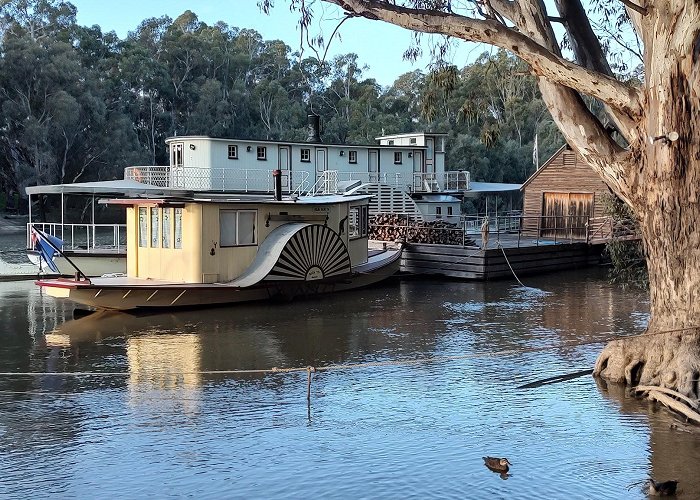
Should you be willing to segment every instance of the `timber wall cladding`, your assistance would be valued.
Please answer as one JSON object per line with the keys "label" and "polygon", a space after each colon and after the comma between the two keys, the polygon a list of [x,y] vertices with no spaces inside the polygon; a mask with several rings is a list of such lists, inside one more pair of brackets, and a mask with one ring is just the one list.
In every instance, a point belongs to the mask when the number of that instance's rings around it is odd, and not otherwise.
{"label": "timber wall cladding", "polygon": [[[576,208],[568,206],[565,211],[563,206],[560,213],[583,214],[586,209],[584,204],[588,203],[587,196],[592,198],[589,215],[594,218],[603,216],[603,207],[599,200],[602,195],[610,192],[607,186],[593,169],[581,160],[576,154],[565,146],[558,151],[530,177],[523,187],[524,198],[522,227],[525,234],[537,236],[538,223],[543,224],[539,219],[544,213],[545,203],[545,193],[576,194],[573,200],[569,199],[567,203],[576,204]],[[584,224],[574,224],[578,226]]]}

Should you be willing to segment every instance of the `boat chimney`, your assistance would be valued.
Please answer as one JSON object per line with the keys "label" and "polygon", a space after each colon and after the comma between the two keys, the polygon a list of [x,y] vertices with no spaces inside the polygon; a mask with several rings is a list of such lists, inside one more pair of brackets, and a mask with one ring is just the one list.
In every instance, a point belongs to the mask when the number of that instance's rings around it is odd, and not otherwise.
{"label": "boat chimney", "polygon": [[312,143],[321,143],[320,132],[320,116],[312,113],[313,114],[308,114],[308,131],[307,142]]}
{"label": "boat chimney", "polygon": [[277,201],[281,201],[282,197],[282,183],[281,170],[277,169],[272,171],[274,190],[274,199]]}

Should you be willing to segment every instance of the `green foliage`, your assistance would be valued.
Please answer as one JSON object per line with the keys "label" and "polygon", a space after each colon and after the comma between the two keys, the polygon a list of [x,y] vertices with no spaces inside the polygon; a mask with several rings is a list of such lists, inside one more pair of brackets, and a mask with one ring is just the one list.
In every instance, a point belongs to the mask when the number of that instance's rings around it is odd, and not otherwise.
{"label": "green foliage", "polygon": [[[620,284],[624,287],[628,286],[647,290],[649,286],[648,272],[642,241],[619,240],[613,239],[606,244],[605,253],[610,260],[611,264],[609,275],[611,282]],[[630,207],[614,195],[607,195],[602,198],[605,215],[611,216],[614,221],[636,220],[635,216]]]}
{"label": "green foliage", "polygon": [[321,115],[323,139],[328,142],[371,144],[378,135],[424,130],[448,132],[447,168],[471,171],[473,180],[522,182],[533,172],[532,149],[536,133],[543,161],[563,143],[539,96],[535,81],[518,60],[502,51],[483,55],[474,63],[462,68],[441,64],[429,75],[417,70],[402,75],[388,88],[365,76],[368,71],[355,54],[338,55],[329,61],[300,57],[280,40],[267,41],[254,29],[231,27],[221,21],[210,27],[188,9],[174,20],[166,16],[146,19],[123,40],[96,27],[77,26],[74,6],[59,0],[1,0],[0,17],[3,25],[0,58],[0,192],[21,192],[26,184],[66,182],[121,178],[124,167],[135,164],[163,164],[168,162],[164,141],[168,136],[193,134],[225,137],[303,140],[306,136],[306,114],[311,111]]}

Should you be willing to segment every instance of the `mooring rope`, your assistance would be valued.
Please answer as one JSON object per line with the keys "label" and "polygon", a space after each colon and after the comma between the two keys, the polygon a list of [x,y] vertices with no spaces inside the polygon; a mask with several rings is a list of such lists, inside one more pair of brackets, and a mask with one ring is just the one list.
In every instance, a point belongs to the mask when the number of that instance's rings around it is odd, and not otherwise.
{"label": "mooring rope", "polygon": [[[553,349],[566,349],[607,343],[615,340],[636,338],[660,335],[700,329],[700,325],[680,328],[643,333],[632,335],[623,335],[612,332],[602,332],[603,335],[607,335],[606,339],[564,343],[548,346],[511,348],[490,352],[425,357],[421,358],[363,362],[347,364],[334,364],[318,366],[290,367],[286,368],[274,367],[266,369],[205,370],[184,372],[156,371],[147,372],[151,375],[239,375],[256,374],[260,375],[275,374],[324,372],[394,366],[405,366],[463,360],[506,356],[516,354],[526,354],[545,351]],[[82,372],[0,372],[0,377],[124,377],[133,375],[133,372]]]}
{"label": "mooring rope", "polygon": [[505,259],[507,263],[517,282],[523,287],[525,287],[525,286],[520,280],[513,269],[506,255],[504,248],[499,241],[497,245],[502,251],[504,258]]}

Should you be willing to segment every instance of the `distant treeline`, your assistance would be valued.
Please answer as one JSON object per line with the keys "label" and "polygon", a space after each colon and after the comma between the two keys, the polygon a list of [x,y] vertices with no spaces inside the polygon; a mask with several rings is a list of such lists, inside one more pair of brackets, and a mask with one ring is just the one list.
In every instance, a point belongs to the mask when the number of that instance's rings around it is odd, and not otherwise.
{"label": "distant treeline", "polygon": [[167,16],[145,20],[122,40],[114,32],[103,33],[98,26],[86,27],[76,24],[76,8],[70,3],[53,0],[3,0],[0,7],[2,44],[0,58],[0,200],[16,200],[26,185],[122,178],[124,166],[143,164],[168,164],[164,139],[170,136],[196,134],[223,137],[298,140],[306,138],[306,116],[311,110],[321,116],[323,141],[339,143],[373,143],[376,135],[425,130],[449,132],[447,168],[469,170],[474,181],[521,182],[533,171],[533,141],[537,131],[541,162],[563,142],[541,101],[535,81],[520,62],[502,52],[486,54],[465,68],[446,67],[429,74],[417,70],[401,75],[389,88],[362,74],[368,72],[355,54],[340,55],[325,63],[309,57],[301,59],[282,41],[265,41],[255,29],[230,27],[222,21],[210,27],[201,21],[189,10],[173,20]]}

